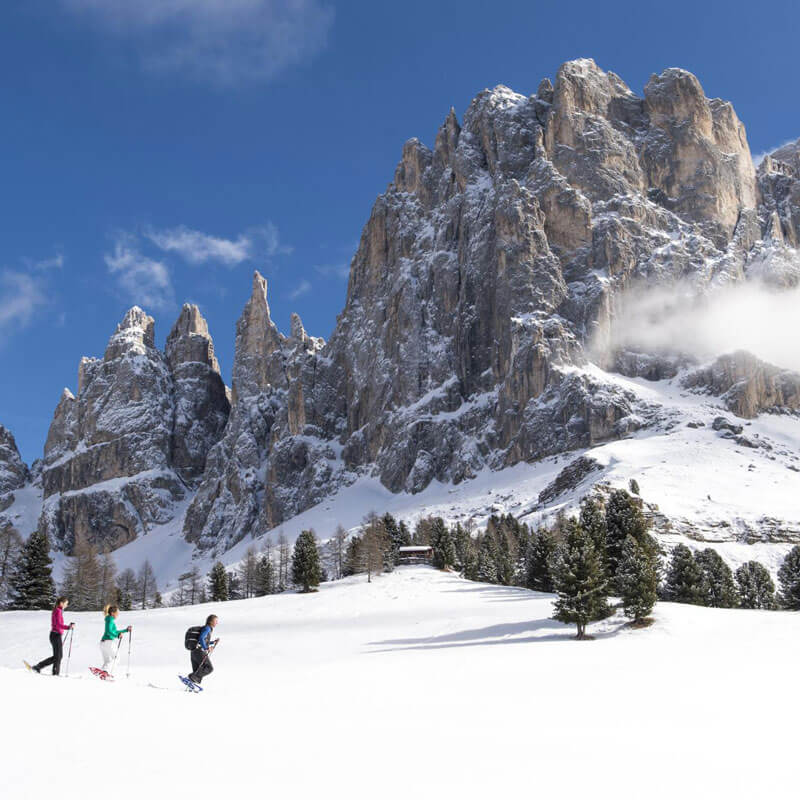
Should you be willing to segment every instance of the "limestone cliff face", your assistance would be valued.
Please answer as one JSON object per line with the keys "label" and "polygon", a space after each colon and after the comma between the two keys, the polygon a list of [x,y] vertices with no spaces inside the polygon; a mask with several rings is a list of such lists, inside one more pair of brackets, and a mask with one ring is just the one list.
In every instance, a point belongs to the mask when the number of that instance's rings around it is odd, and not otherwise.
{"label": "limestone cliff face", "polygon": [[716,359],[711,365],[691,372],[682,380],[685,387],[719,396],[729,410],[743,418],[753,418],[764,411],[781,412],[795,412],[800,410],[800,374],[765,363],[749,353],[740,351]]}
{"label": "limestone cliff face", "polygon": [[788,154],[779,180],[762,165],[757,179],[743,127],[728,102],[706,98],[695,76],[674,68],[651,78],[640,98],[618,77],[583,59],[562,65],[553,83],[545,78],[535,95],[523,96],[501,86],[479,93],[459,123],[452,109],[437,133],[432,151],[415,138],[406,143],[392,183],[376,201],[352,262],[346,302],[330,341],[309,339],[298,320],[285,338],[270,320],[264,280],[256,275],[253,294],[238,324],[233,413],[223,441],[212,451],[202,485],[186,519],[185,536],[203,547],[223,548],[249,533],[261,533],[362,474],[376,474],[390,490],[420,491],[432,480],[459,481],[486,467],[496,468],[617,437],[646,422],[646,414],[617,386],[606,386],[581,369],[589,342],[601,366],[658,378],[676,364],[641,352],[615,353],[607,336],[623,292],[635,284],[667,286],[687,280],[699,290],[746,278],[757,260],[761,277],[776,277],[762,258],[777,213],[784,247],[791,245],[798,180]]}
{"label": "limestone cliff face", "polygon": [[170,520],[175,512],[174,503],[185,495],[186,486],[202,474],[208,449],[219,438],[227,420],[228,404],[206,325],[195,306],[185,306],[168,340],[166,357],[154,345],[154,320],[137,307],[130,309],[111,338],[102,359],[84,358],[80,362],[77,396],[65,389],[58,405],[47,438],[42,469],[44,507],[40,522],[56,545],[69,552],[76,534],[81,533],[91,542],[115,547],[130,541],[152,525]]}
{"label": "limestone cliff face", "polygon": [[29,478],[29,472],[19,453],[15,440],[11,432],[0,423],[0,510],[3,510],[4,502],[10,501],[10,494],[14,491],[23,487]]}

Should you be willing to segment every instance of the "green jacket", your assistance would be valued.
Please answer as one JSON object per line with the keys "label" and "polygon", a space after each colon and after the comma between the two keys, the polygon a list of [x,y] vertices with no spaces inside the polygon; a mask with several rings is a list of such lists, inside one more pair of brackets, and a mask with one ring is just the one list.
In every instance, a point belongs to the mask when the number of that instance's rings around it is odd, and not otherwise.
{"label": "green jacket", "polygon": [[112,640],[117,638],[127,631],[117,631],[114,617],[108,614],[105,618],[105,629],[101,641]]}

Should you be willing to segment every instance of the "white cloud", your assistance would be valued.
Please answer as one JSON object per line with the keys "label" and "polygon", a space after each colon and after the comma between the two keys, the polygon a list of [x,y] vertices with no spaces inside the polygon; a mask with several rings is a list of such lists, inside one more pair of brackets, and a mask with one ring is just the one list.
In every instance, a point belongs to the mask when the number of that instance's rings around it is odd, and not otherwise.
{"label": "white cloud", "polygon": [[[789,279],[778,284],[795,287],[779,290],[769,281],[770,273],[776,274],[775,264],[767,264],[762,270],[759,265],[750,265],[749,274],[755,279],[701,293],[688,284],[660,288],[644,287],[628,291],[621,299],[617,316],[611,321],[610,342],[611,348],[630,348],[638,352],[685,354],[702,361],[710,360],[724,353],[745,350],[768,362],[783,368],[800,371],[800,353],[796,345],[797,318],[800,307],[800,285],[796,282],[800,272],[800,264],[787,264],[783,274]],[[606,343],[599,340],[594,346],[604,348]]]}
{"label": "white cloud", "polygon": [[260,261],[277,255],[291,252],[291,248],[280,244],[277,227],[270,223],[266,225],[250,229],[239,235],[234,240],[208,234],[182,226],[165,230],[146,229],[143,235],[158,248],[163,251],[175,253],[189,263],[195,265],[214,262],[233,267],[245,261]]}
{"label": "white cloud", "polygon": [[179,72],[199,81],[226,86],[270,80],[288,67],[308,61],[325,47],[334,16],[333,10],[321,0],[61,0],[62,7],[98,26],[102,31],[132,43],[146,69],[158,72]]}
{"label": "white cloud", "polygon": [[105,254],[104,259],[109,271],[115,278],[119,288],[129,300],[146,308],[161,309],[172,307],[175,303],[175,296],[169,269],[164,263],[147,257],[140,253],[130,236],[121,235],[114,244],[113,252]]}
{"label": "white cloud", "polygon": [[296,288],[292,290],[289,294],[290,299],[296,299],[310,292],[312,288],[312,284],[307,280],[303,279]]}
{"label": "white cloud", "polygon": [[4,334],[8,329],[25,327],[40,308],[47,304],[48,298],[43,277],[25,272],[6,269],[0,272],[0,329]]}

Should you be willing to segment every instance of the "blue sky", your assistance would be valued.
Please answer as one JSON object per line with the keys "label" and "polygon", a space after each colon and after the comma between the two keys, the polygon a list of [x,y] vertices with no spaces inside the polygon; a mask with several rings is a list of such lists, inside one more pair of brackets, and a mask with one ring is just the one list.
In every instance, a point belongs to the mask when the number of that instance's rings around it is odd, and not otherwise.
{"label": "blue sky", "polygon": [[314,0],[5,0],[0,9],[0,401],[0,421],[12,430],[27,462],[39,456],[62,387],[75,388],[79,357],[100,354],[126,308],[137,302],[156,318],[156,338],[162,345],[183,301],[197,302],[207,316],[226,380],[231,374],[235,322],[249,293],[253,268],[267,275],[273,318],[286,332],[291,311],[298,311],[310,333],[328,337],[345,300],[347,268],[373,201],[391,179],[404,141],[415,135],[430,145],[451,104],[460,116],[480,89],[502,83],[528,95],[565,60],[586,56],[621,75],[637,94],[652,73],[674,65],[693,70],[709,95],[731,100],[746,126],[754,154],[800,136],[797,47],[800,13],[793,2],[581,2],[346,2]]}

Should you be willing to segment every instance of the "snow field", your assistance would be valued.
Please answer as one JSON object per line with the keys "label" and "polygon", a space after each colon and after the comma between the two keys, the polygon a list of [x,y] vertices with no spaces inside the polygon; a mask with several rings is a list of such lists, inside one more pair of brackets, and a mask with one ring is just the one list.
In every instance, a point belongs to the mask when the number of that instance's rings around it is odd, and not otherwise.
{"label": "snow field", "polygon": [[[590,627],[596,641],[575,642],[573,629],[550,620],[552,597],[524,590],[473,583],[424,567],[406,567],[367,583],[363,576],[328,584],[312,595],[289,594],[213,605],[120,613],[119,625],[134,624],[133,675],[125,679],[126,641],[113,685],[94,679],[86,668],[97,663],[103,616],[97,613],[65,614],[78,625],[68,679],[32,675],[22,668],[21,659],[38,660],[49,653],[47,612],[0,613],[4,642],[0,657],[0,691],[6,724],[0,728],[4,797],[27,799],[55,793],[64,798],[167,798],[187,796],[197,784],[208,796],[379,797],[477,797],[551,793],[557,797],[766,797],[792,794],[795,761],[794,722],[799,709],[794,668],[800,651],[800,615],[784,612],[730,611],[659,603],[653,628],[631,631],[619,617]],[[210,611],[218,612],[220,645],[202,695],[185,694],[175,675],[187,672],[189,657],[182,644],[185,627],[201,623]]]}

